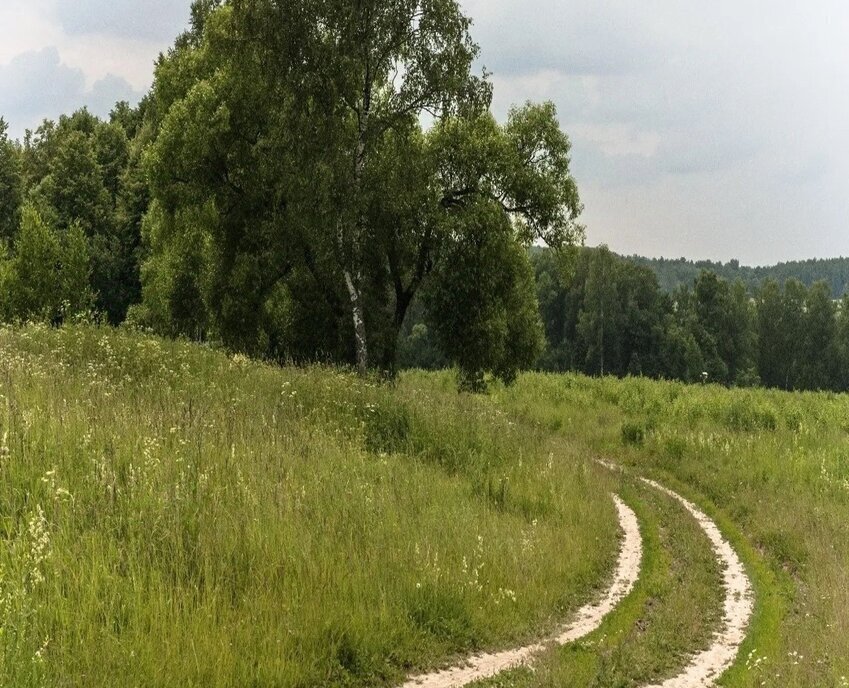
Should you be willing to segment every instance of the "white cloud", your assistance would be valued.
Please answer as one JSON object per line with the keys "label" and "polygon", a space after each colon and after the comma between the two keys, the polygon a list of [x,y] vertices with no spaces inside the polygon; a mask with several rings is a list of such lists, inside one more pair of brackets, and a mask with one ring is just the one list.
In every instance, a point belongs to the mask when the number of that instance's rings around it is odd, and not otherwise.
{"label": "white cloud", "polygon": [[188,23],[190,1],[183,0],[53,0],[53,9],[60,25],[68,35],[102,36],[152,42],[171,42]]}
{"label": "white cloud", "polygon": [[0,114],[10,124],[10,135],[19,139],[27,128],[34,128],[45,118],[55,119],[85,105],[95,114],[105,117],[118,100],[137,100],[141,95],[122,77],[110,75],[94,83],[91,89],[86,89],[86,80],[82,70],[70,67],[61,61],[58,51],[54,46],[37,51],[27,52],[16,57],[8,64],[0,67]]}
{"label": "white cloud", "polygon": [[84,89],[85,80],[82,71],[61,64],[58,52],[55,48],[46,48],[40,51],[24,53],[16,57],[7,65],[0,68],[0,113],[5,113],[13,127],[21,120],[32,121],[45,116],[55,108],[61,108],[74,100]]}
{"label": "white cloud", "polygon": [[35,128],[44,117],[54,118],[61,114],[86,105],[94,112],[104,116],[118,99],[136,101],[151,85],[155,58],[169,46],[188,21],[190,0],[1,0],[0,5],[0,114],[9,122],[12,136],[21,136],[25,128]]}
{"label": "white cloud", "polygon": [[621,157],[636,156],[644,158],[651,158],[656,155],[663,139],[657,132],[641,130],[630,124],[600,124],[578,123],[567,127],[571,135],[595,145],[608,157]]}
{"label": "white cloud", "polygon": [[601,0],[591,3],[568,0],[465,0],[464,5],[476,18],[474,33],[482,48],[482,63],[494,68],[495,109],[502,117],[510,103],[531,98],[553,100],[574,146],[573,169],[584,195],[589,242],[605,241],[619,251],[699,257],[737,257],[752,262],[818,255],[849,254],[849,162],[845,153],[849,146],[849,43],[849,4],[838,0],[791,1],[721,0],[711,3],[681,3],[676,0]]}

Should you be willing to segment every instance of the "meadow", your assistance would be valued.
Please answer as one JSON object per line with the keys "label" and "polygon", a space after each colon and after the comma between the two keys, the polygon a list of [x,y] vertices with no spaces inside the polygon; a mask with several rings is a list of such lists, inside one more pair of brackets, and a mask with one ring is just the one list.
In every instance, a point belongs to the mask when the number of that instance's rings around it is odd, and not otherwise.
{"label": "meadow", "polygon": [[7,686],[367,686],[396,684],[408,675],[479,647],[506,646],[531,638],[567,617],[603,584],[616,556],[618,529],[609,480],[585,462],[569,443],[513,420],[487,398],[461,396],[447,383],[424,391],[411,381],[393,389],[332,368],[282,369],[201,347],[101,327],[32,328],[0,330],[0,509],[3,541],[0,550],[0,684]]}
{"label": "meadow", "polygon": [[[444,665],[474,650],[508,648],[548,633],[608,583],[620,537],[610,492],[619,493],[640,517],[646,557],[638,586],[596,633],[573,645],[544,653],[534,670],[516,670],[486,682],[491,686],[637,686],[675,675],[693,652],[706,647],[721,617],[720,575],[706,540],[682,507],[634,478],[651,476],[691,499],[714,518],[743,558],[756,589],[756,616],[736,665],[720,682],[727,686],[846,686],[849,664],[849,397],[830,394],[799,394],[569,375],[526,374],[511,388],[494,385],[489,395],[458,394],[453,373],[407,372],[392,386],[329,367],[279,368],[206,347],[105,327],[0,329],[0,684],[12,686],[393,686],[411,674]],[[626,468],[622,475],[597,466],[595,459],[611,459]]]}
{"label": "meadow", "polygon": [[[544,430],[581,441],[596,457],[614,459],[636,474],[652,477],[694,500],[716,520],[744,559],[756,589],[756,616],[735,667],[722,677],[719,686],[768,686],[843,687],[849,685],[849,408],[849,397],[843,394],[737,389],[637,379],[591,379],[577,375],[524,375],[515,388],[498,392],[499,406]],[[635,655],[649,660],[670,646],[652,641],[651,622],[671,604],[668,595],[651,595],[633,615],[647,624],[645,633],[635,633],[625,609],[608,620],[607,637],[590,657],[599,667],[579,685],[616,686],[640,685],[642,663],[622,660]],[[581,661],[588,662],[579,648],[551,655],[535,673],[519,672],[495,684],[523,686],[566,685]],[[671,622],[688,627],[698,617],[700,604],[693,604],[670,615]],[[676,518],[665,521],[675,534],[684,525]],[[698,560],[689,554],[684,564],[690,569],[698,567]],[[656,499],[642,488],[636,499]]]}

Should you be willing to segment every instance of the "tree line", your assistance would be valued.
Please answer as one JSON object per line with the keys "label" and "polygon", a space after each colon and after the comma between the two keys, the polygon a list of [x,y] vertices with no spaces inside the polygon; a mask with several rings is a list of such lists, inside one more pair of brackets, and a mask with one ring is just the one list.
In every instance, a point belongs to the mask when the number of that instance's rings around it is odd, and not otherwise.
{"label": "tree line", "polygon": [[619,257],[604,248],[581,249],[567,256],[549,251],[536,252],[534,259],[538,299],[546,331],[547,347],[538,364],[541,369],[557,371],[572,370],[589,374],[640,375],[694,382],[702,380],[736,386],[762,385],[789,390],[849,390],[849,295],[835,301],[828,282],[821,280],[808,287],[794,277],[782,283],[769,278],[752,291],[741,280],[729,281],[706,269],[689,284],[683,284],[669,293],[662,290],[654,270]]}
{"label": "tree line", "polygon": [[708,270],[731,282],[740,279],[750,291],[755,291],[770,279],[782,284],[789,279],[797,279],[810,288],[815,282],[824,281],[828,283],[832,293],[837,298],[842,297],[849,286],[849,258],[810,259],[784,262],[768,266],[745,266],[735,259],[724,263],[716,261],[702,260],[694,261],[683,258],[670,259],[666,258],[647,258],[639,256],[628,256],[629,260],[652,269],[657,274],[661,290],[670,293],[682,285],[691,285],[703,270]]}

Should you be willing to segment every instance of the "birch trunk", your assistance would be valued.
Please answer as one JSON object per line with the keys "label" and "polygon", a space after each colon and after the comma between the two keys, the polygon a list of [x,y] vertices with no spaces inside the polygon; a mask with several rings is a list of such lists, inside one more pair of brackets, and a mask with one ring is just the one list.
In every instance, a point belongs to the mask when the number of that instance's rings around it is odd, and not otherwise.
{"label": "birch trunk", "polygon": [[346,284],[350,298],[354,329],[356,352],[357,368],[359,375],[366,375],[368,368],[368,353],[365,324],[362,304],[359,291],[350,271],[346,269],[344,273]]}

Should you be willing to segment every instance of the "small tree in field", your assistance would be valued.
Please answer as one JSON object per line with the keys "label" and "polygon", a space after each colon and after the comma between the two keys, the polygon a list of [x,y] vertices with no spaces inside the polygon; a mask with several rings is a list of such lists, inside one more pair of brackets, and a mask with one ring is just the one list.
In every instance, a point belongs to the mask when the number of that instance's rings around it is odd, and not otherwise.
{"label": "small tree in field", "polygon": [[526,252],[512,240],[510,222],[499,209],[491,205],[481,204],[470,216],[463,219],[464,226],[459,238],[448,247],[426,298],[432,325],[444,352],[458,366],[460,389],[477,392],[485,390],[485,373],[489,372],[507,384],[514,381],[520,369],[532,366],[542,351],[544,339],[536,298],[532,269]]}
{"label": "small tree in field", "polygon": [[12,264],[13,274],[10,297],[13,315],[18,318],[50,321],[58,315],[62,296],[60,277],[61,244],[56,233],[40,216],[34,208],[28,206],[23,209],[21,226],[14,247],[15,254]]}

